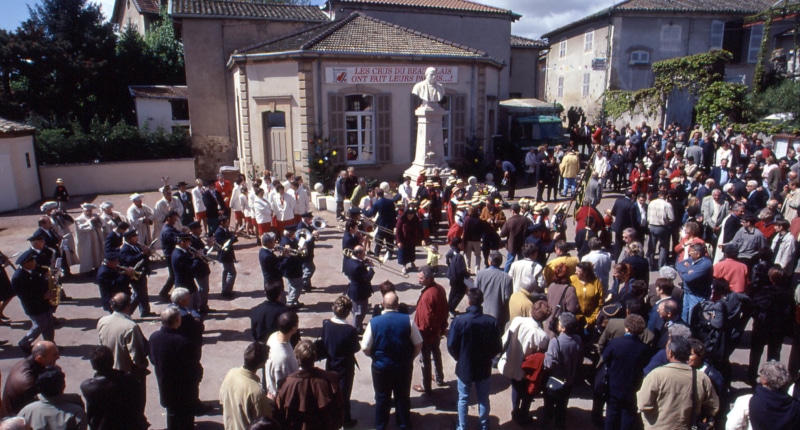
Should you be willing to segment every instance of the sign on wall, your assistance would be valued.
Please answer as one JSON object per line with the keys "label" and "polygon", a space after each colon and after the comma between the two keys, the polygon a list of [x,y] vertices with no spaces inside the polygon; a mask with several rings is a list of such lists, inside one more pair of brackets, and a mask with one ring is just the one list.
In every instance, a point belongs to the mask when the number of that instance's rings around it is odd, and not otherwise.
{"label": "sign on wall", "polygon": [[458,67],[446,66],[402,66],[368,66],[342,67],[326,67],[325,83],[334,84],[413,84],[424,80],[425,70],[429,67],[436,67],[437,81],[445,84],[458,82]]}

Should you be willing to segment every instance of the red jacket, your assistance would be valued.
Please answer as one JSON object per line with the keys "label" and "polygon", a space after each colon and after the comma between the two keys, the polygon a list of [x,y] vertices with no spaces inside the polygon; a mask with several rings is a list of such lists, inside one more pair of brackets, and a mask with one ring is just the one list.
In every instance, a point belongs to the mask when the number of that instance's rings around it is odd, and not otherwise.
{"label": "red jacket", "polygon": [[444,288],[440,285],[435,283],[424,288],[421,293],[416,306],[414,321],[420,332],[425,343],[430,343],[434,342],[444,334],[447,327],[447,322],[449,315],[449,309],[448,302]]}
{"label": "red jacket", "polygon": [[231,182],[227,180],[223,180],[223,184],[220,185],[219,181],[215,181],[215,187],[217,190],[223,197],[225,203],[229,208],[230,204],[230,200],[233,190],[233,186]]}

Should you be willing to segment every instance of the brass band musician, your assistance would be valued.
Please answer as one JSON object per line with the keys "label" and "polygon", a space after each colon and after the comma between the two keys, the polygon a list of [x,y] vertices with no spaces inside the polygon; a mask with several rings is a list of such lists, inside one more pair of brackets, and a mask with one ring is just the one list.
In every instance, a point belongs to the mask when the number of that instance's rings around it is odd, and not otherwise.
{"label": "brass band musician", "polygon": [[25,250],[16,261],[18,267],[11,280],[12,286],[20,301],[25,314],[31,319],[32,326],[26,335],[19,341],[18,345],[27,355],[31,353],[33,343],[41,334],[45,340],[54,341],[55,323],[54,325],[53,308],[49,301],[56,298],[56,293],[49,288],[47,270],[37,264],[35,259],[36,253],[32,250]]}
{"label": "brass band musician", "polygon": [[101,302],[103,309],[110,313],[113,313],[110,303],[111,298],[119,292],[131,295],[130,280],[134,275],[134,271],[133,267],[120,267],[120,254],[117,250],[106,253],[102,266],[98,270],[96,281],[99,288]]}
{"label": "brass band musician", "polygon": [[152,253],[149,248],[139,244],[139,237],[138,232],[134,229],[130,229],[123,234],[124,241],[120,251],[120,264],[125,267],[130,267],[140,274],[134,276],[131,280],[132,293],[131,300],[131,309],[138,307],[142,318],[155,316],[156,314],[151,311],[148,289],[148,275],[150,274],[149,257]]}

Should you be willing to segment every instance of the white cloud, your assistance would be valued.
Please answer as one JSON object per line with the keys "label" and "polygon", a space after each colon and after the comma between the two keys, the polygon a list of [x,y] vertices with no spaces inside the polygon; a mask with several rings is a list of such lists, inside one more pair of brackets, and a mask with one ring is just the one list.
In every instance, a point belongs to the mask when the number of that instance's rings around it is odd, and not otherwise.
{"label": "white cloud", "polygon": [[477,0],[486,4],[511,10],[516,13],[522,15],[521,19],[512,24],[512,34],[530,38],[541,38],[541,35],[601,10],[611,6],[612,1],[582,0]]}

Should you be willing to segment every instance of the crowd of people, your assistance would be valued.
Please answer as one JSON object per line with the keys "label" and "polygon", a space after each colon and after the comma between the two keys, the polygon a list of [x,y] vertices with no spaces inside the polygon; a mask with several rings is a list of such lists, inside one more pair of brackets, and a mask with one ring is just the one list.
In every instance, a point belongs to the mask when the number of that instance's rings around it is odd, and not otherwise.
{"label": "crowd of people", "polygon": [[[677,125],[650,127],[644,124],[617,130],[611,123],[586,131],[584,147],[532,148],[522,166],[500,159],[482,184],[453,170],[443,176],[438,169],[403,178],[394,191],[388,183],[376,186],[350,168],[340,173],[333,185],[337,219],[342,223],[342,272],[348,279],[346,293],[333,299],[332,316],[323,322],[319,339],[301,339],[301,294],[331,282],[329,275],[315,281],[314,251],[320,233],[303,179],[288,173],[284,182],[272,178],[200,181],[190,192],[182,181],[175,193],[166,184],[153,211],[135,193],[124,216],[109,204],[82,204],[82,214],[73,220],[62,207],[69,195],[61,182],[54,201],[46,203],[29,248],[19,256],[13,277],[2,282],[0,314],[16,294],[33,328],[17,343],[28,355],[10,371],[3,394],[3,415],[36,428],[145,429],[146,379],[152,363],[169,429],[193,429],[195,416],[208,410],[199,397],[205,315],[209,313],[210,258],[222,264],[222,298],[232,298],[237,274],[234,244],[240,238],[255,238],[266,300],[251,309],[251,342],[243,352],[243,365],[228,372],[218,390],[225,428],[339,429],[357,426],[350,403],[359,351],[370,357],[375,413],[371,428],[388,429],[392,407],[398,428],[411,429],[410,392],[430,393],[447,384],[441,341],[456,363],[458,427],[468,428],[468,402],[474,385],[481,429],[490,426],[490,376],[498,372],[511,382],[511,419],[520,426],[569,428],[568,402],[582,383],[592,386],[592,422],[604,429],[748,428],[792,429],[800,427],[800,388],[790,388],[800,372],[800,290],[795,290],[800,228],[800,165],[793,147],[778,159],[770,143],[724,128],[683,130]],[[110,314],[97,321],[98,342],[90,361],[97,375],[81,384],[82,397],[64,392],[64,373],[57,365],[54,311],[67,296],[61,284],[74,265],[96,277],[101,306]],[[138,308],[142,319],[152,317],[147,284],[149,266],[162,257],[170,275],[158,295],[169,304],[160,313],[161,328],[146,339],[131,313]],[[413,307],[401,302],[392,281],[380,282],[381,304],[371,307],[378,265],[404,277],[415,271],[420,294]],[[737,346],[750,348],[746,372],[736,373],[729,359]],[[537,197],[515,198],[517,179],[524,174]],[[755,388],[737,399],[731,387],[736,377]],[[789,361],[781,362],[781,348],[786,337],[793,338]],[[610,210],[598,208],[606,193],[615,193]],[[412,385],[415,358],[419,357],[420,384]],[[583,196],[571,214],[569,201],[577,195]],[[591,154],[582,176],[581,153]],[[574,234],[568,234],[567,218],[574,216]],[[71,225],[77,226],[77,242],[70,243]],[[532,415],[532,403],[541,398],[539,410]],[[546,202],[568,197],[551,209]],[[751,321],[749,345],[742,340]],[[437,246],[450,246],[442,257]],[[420,249],[426,259],[416,266]]]}

